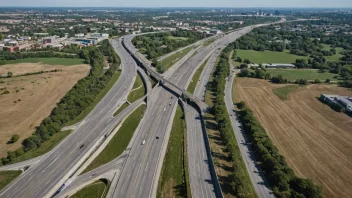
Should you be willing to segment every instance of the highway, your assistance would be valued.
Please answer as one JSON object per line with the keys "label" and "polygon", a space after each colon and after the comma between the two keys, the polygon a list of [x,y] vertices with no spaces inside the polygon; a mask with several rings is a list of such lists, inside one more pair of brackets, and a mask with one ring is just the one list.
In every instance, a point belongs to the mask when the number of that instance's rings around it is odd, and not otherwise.
{"label": "highway", "polygon": [[[160,87],[156,91],[151,94],[152,98],[148,104],[148,108],[146,112],[139,131],[137,132],[138,136],[132,146],[129,157],[121,175],[114,197],[155,197],[157,188],[158,180],[170,133],[177,104],[177,97],[173,96],[170,92]],[[192,56],[173,72],[169,80],[181,87],[186,87],[186,85],[190,80],[192,75],[196,69],[212,51],[214,47],[210,46],[200,49],[196,55]],[[125,38],[126,46],[133,48],[130,39]],[[145,139],[145,143],[143,146],[142,143]]]}
{"label": "highway", "polygon": [[132,87],[136,77],[137,66],[134,61],[117,41],[111,41],[120,56],[122,64],[122,72],[118,80],[112,88],[78,127],[76,130],[35,165],[21,175],[20,178],[3,190],[0,197],[14,197],[18,198],[23,197],[48,197],[53,194],[78,167],[93,150],[97,143],[116,124],[116,118],[111,117],[114,112],[125,100],[129,91]]}
{"label": "highway", "polygon": [[240,149],[241,154],[247,170],[253,185],[257,193],[258,197],[269,198],[274,198],[273,194],[271,194],[271,190],[269,189],[264,177],[261,173],[260,169],[256,163],[254,153],[250,149],[249,141],[247,139],[246,135],[242,129],[237,113],[234,109],[234,105],[232,99],[232,88],[236,73],[232,72],[228,79],[226,83],[225,94],[225,102],[228,112],[230,116],[232,128],[236,137],[237,143]]}

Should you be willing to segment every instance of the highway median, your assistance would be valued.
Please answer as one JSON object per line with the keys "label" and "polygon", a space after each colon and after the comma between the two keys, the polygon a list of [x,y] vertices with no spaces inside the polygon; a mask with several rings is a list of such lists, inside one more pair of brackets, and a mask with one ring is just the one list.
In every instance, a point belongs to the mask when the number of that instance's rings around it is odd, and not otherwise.
{"label": "highway median", "polygon": [[125,150],[138,126],[138,125],[142,118],[145,111],[146,107],[147,106],[143,105],[139,107],[131,114],[130,114],[122,124],[122,125],[114,136],[103,150],[89,165],[81,174],[85,173],[96,168],[113,160],[122,154],[124,150]]}

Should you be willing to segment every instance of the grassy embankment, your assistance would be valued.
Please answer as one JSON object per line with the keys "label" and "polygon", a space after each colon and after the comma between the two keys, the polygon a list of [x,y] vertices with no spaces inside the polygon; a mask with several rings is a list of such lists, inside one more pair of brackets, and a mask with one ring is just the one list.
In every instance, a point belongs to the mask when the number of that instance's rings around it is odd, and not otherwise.
{"label": "grassy embankment", "polygon": [[108,184],[106,184],[106,182],[101,181],[97,181],[87,186],[80,190],[70,197],[71,198],[104,198],[106,195],[108,191]]}
{"label": "grassy embankment", "polygon": [[[228,151],[226,143],[224,142],[219,130],[218,125],[215,118],[213,114],[207,113],[209,114],[205,114],[205,118],[207,131],[209,138],[210,145],[215,167],[216,172],[219,179],[219,182],[225,198],[236,197],[236,193],[232,187],[230,175],[234,173],[233,167],[233,163],[230,157],[230,152]],[[207,87],[205,99],[206,104],[210,107],[214,107],[216,96],[216,91],[215,82],[216,78],[215,71],[219,61],[218,59],[214,68]],[[246,197],[250,197],[252,198],[257,197],[256,193],[252,184],[244,163],[241,157],[235,160],[240,164],[236,164],[241,168],[235,171],[242,173],[240,174],[244,176],[243,180],[247,187],[248,191]],[[236,156],[241,156],[236,140],[232,143],[236,150]],[[227,116],[229,116],[226,111]]]}
{"label": "grassy embankment", "polygon": [[204,68],[207,63],[208,59],[197,69],[197,70],[194,75],[191,82],[188,87],[187,90],[189,93],[193,94],[195,89],[200,77],[202,72]]}
{"label": "grassy embankment", "polygon": [[191,197],[188,173],[187,155],[186,148],[186,134],[184,118],[184,114],[181,107],[177,107],[177,109],[171,132],[166,155],[165,156],[161,173],[159,180],[158,191],[157,198],[165,197]]}
{"label": "grassy embankment", "polygon": [[84,64],[84,60],[82,59],[64,58],[26,58],[24,59],[11,60],[7,61],[6,60],[6,64],[10,64],[29,63],[39,63],[51,65],[58,65],[69,66],[81,64]]}
{"label": "grassy embankment", "polygon": [[141,77],[138,73],[136,79],[136,80],[131,91],[130,92],[127,99],[130,103],[132,103],[136,101],[144,96],[146,92],[146,88],[145,88]]}
{"label": "grassy embankment", "polygon": [[9,184],[16,178],[20,175],[22,171],[0,171],[0,191],[4,188]]}
{"label": "grassy embankment", "polygon": [[192,46],[187,48],[186,48],[168,57],[161,61],[160,60],[160,65],[161,63],[164,69],[165,72],[168,69],[174,64],[188,53],[192,48]]}
{"label": "grassy embankment", "polygon": [[67,130],[65,131],[61,131],[57,133],[54,134],[49,140],[42,143],[41,146],[36,149],[33,149],[26,152],[22,155],[16,158],[12,161],[11,160],[11,164],[30,159],[37,157],[46,153],[50,151],[64,139],[73,131],[71,130]]}
{"label": "grassy embankment", "polygon": [[133,112],[133,113],[129,115],[127,119],[123,122],[121,127],[107,145],[104,149],[91,163],[84,171],[83,173],[87,172],[96,168],[113,160],[119,156],[121,155],[128,145],[145,111],[146,107],[147,106],[143,105],[139,107]]}
{"label": "grassy embankment", "polygon": [[299,85],[286,85],[288,86],[284,86],[279,88],[274,89],[273,92],[282,100],[287,100],[288,98],[289,93],[293,92],[294,91],[301,86]]}

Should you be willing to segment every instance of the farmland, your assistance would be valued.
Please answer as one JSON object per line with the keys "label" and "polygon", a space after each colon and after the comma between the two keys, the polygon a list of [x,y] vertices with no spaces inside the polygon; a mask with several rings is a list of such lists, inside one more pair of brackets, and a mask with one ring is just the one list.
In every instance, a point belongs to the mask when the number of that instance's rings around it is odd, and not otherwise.
{"label": "farmland", "polygon": [[352,193],[352,182],[350,179],[351,175],[352,157],[351,153],[352,145],[352,119],[348,116],[334,111],[317,99],[322,93],[345,95],[352,96],[352,92],[340,87],[333,85],[319,84],[300,87],[288,94],[287,100],[282,100],[276,96],[273,90],[287,85],[273,84],[264,80],[245,78],[239,78],[235,80],[234,95],[235,102],[244,101],[250,109],[252,109],[256,117],[267,132],[269,137],[278,148],[280,153],[285,157],[288,164],[298,176],[311,179],[323,187],[323,192],[325,197],[349,197]]}
{"label": "farmland", "polygon": [[[49,65],[33,63],[20,63],[0,66],[0,75],[7,75],[8,72],[12,72],[14,76],[32,72],[47,71],[58,69],[59,71],[19,77],[1,79],[0,89],[7,91],[8,93],[0,96],[0,106],[1,110],[0,115],[0,130],[2,134],[0,138],[0,157],[6,156],[6,152],[10,150],[14,150],[20,147],[22,140],[32,135],[35,127],[39,125],[43,119],[47,117],[56,104],[76,83],[80,79],[84,77],[88,74],[90,67],[87,65],[75,65],[70,67],[58,65]],[[13,134],[19,134],[19,140],[12,144],[7,144]]]}

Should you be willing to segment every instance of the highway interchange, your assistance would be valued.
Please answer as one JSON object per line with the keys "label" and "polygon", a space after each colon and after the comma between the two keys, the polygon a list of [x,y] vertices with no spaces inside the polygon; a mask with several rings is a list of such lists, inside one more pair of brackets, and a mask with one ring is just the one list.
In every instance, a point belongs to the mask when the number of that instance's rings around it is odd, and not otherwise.
{"label": "highway interchange", "polygon": [[[111,116],[126,100],[127,96],[135,81],[137,70],[137,66],[135,61],[122,45],[122,41],[130,52],[138,53],[131,43],[132,36],[125,36],[124,39],[115,39],[110,42],[121,59],[122,65],[122,73],[118,81],[92,111],[63,142],[45,156],[35,165],[25,172],[14,182],[1,192],[0,197],[49,197],[55,193],[91,154],[108,133],[127,115],[120,115],[115,118]],[[148,97],[147,109],[133,138],[128,156],[124,163],[121,175],[116,186],[110,186],[115,191],[110,197],[156,197],[158,181],[178,101],[178,97],[165,88],[156,86]],[[204,101],[205,89],[216,59],[220,52],[226,45],[259,25],[249,26],[218,38],[207,46],[198,48],[196,54],[183,59],[176,63],[177,67],[165,77],[176,86],[186,89],[198,67],[207,59],[209,59],[198,83],[194,95]],[[191,106],[186,105],[187,138],[194,143],[188,145],[193,152],[187,155],[195,155],[194,160],[189,161],[192,197],[216,197],[212,181],[217,178],[211,178],[208,157],[205,153],[204,133],[199,120],[199,112]],[[198,174],[191,173],[198,168]]]}

